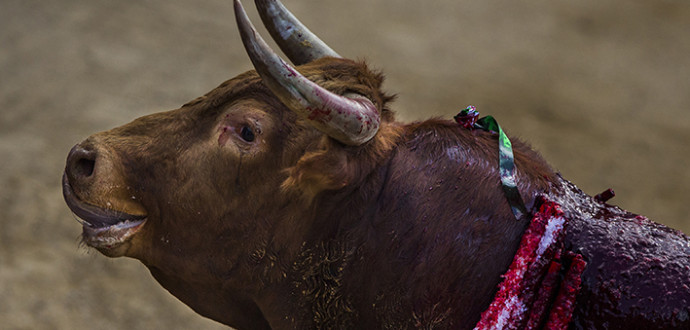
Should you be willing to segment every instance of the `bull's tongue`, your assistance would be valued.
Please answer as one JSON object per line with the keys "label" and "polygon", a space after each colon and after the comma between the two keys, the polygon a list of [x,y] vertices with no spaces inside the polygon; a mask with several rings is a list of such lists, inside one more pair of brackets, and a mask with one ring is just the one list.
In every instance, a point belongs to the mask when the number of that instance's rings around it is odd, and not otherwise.
{"label": "bull's tongue", "polygon": [[144,220],[146,216],[142,215],[133,215],[114,210],[100,208],[83,202],[81,201],[75,196],[66,176],[63,176],[63,195],[67,205],[74,214],[84,222],[81,223],[96,228],[103,228],[127,221],[134,222]]}
{"label": "bull's tongue", "polygon": [[103,228],[107,227],[128,221],[133,222],[144,220],[145,216],[137,216],[115,211],[108,210],[98,209],[98,213],[91,212],[87,215],[80,214],[76,212],[74,213],[83,220],[85,224],[95,228]]}

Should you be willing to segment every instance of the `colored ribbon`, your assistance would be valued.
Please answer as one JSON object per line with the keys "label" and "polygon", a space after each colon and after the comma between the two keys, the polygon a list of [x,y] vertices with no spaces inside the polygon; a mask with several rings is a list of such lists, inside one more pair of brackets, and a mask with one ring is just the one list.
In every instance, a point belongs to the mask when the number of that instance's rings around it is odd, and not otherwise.
{"label": "colored ribbon", "polygon": [[479,114],[474,106],[469,106],[453,118],[464,127],[469,129],[478,128],[498,135],[499,139],[499,168],[500,178],[504,192],[514,215],[517,220],[524,218],[528,213],[516,185],[516,175],[512,145],[509,139],[493,117],[488,116],[477,119]]}

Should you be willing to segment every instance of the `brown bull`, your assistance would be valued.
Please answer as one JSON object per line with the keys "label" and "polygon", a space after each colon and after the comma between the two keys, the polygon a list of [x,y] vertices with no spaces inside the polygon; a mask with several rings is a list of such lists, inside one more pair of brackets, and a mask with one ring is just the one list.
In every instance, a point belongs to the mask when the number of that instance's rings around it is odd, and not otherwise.
{"label": "brown bull", "polygon": [[[382,76],[361,63],[341,58],[305,28],[277,1],[256,1],[268,29],[297,68],[291,67],[275,55],[255,33],[237,0],[236,13],[243,40],[256,70],[244,73],[176,110],[142,117],[124,126],[93,135],[70,150],[62,184],[68,207],[83,221],[83,241],[109,257],[128,256],[142,261],[161,285],[200,314],[241,329],[280,328],[472,328],[495,296],[497,287],[513,259],[529,221],[514,219],[498,178],[497,137],[489,132],[464,129],[453,121],[435,120],[406,124],[395,121],[389,106],[392,98],[381,91]],[[557,175],[538,154],[519,141],[513,141],[518,188],[528,209],[533,209],[542,197],[559,203],[568,219],[563,249],[579,254],[586,262],[570,325],[575,328],[690,328],[690,239],[681,233],[591,198]]]}

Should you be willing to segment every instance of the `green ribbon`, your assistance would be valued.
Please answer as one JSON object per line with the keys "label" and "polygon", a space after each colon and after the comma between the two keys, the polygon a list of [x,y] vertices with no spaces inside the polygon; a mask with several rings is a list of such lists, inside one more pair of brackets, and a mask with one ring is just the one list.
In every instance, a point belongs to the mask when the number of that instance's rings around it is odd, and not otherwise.
{"label": "green ribbon", "polygon": [[499,170],[500,178],[504,192],[514,215],[518,221],[528,214],[516,184],[516,174],[512,144],[507,136],[492,116],[488,116],[478,119],[478,113],[473,105],[468,107],[455,116],[455,120],[467,128],[478,128],[498,135],[499,145]]}

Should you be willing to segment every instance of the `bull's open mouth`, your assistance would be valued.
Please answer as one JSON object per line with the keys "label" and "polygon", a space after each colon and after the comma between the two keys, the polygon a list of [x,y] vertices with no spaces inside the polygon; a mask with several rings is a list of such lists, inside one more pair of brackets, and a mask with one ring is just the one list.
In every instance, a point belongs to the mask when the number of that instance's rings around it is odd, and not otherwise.
{"label": "bull's open mouth", "polygon": [[77,216],[77,220],[83,225],[83,239],[86,244],[95,248],[102,248],[109,249],[114,248],[125,242],[137,232],[146,221],[146,215],[134,215],[119,211],[100,207],[86,203],[78,198],[75,194],[66,175],[63,175],[63,195],[67,205],[73,213]]}

